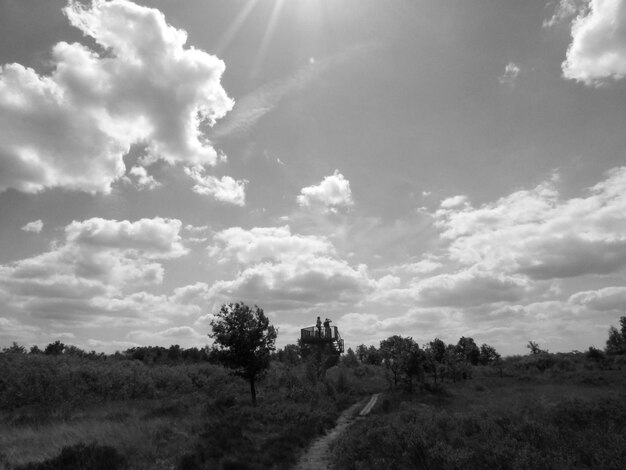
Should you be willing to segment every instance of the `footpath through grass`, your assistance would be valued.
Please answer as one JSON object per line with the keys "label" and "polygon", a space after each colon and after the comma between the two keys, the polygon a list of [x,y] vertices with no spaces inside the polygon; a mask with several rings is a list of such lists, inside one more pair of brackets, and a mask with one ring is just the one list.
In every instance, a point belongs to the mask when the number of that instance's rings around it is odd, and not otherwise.
{"label": "footpath through grass", "polygon": [[336,470],[428,469],[433,470],[472,469],[589,469],[616,470],[626,468],[626,370],[578,370],[574,371],[549,371],[545,373],[513,373],[502,378],[477,371],[473,380],[433,387],[423,387],[412,395],[399,392],[387,393],[368,420],[355,423],[333,446]]}
{"label": "footpath through grass", "polygon": [[274,362],[267,376],[258,386],[258,406],[252,407],[246,382],[231,375],[221,367],[205,363],[149,366],[138,361],[0,354],[0,470],[46,470],[74,468],[117,470],[132,469],[287,469],[291,467],[311,441],[333,426],[341,411],[362,397],[385,386],[380,367],[331,368],[325,380],[318,380],[305,364],[291,365]]}

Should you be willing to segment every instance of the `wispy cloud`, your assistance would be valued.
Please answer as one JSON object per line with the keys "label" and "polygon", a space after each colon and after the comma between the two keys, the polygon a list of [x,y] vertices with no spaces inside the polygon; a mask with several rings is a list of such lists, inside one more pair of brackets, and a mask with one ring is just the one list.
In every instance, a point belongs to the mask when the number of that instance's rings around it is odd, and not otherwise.
{"label": "wispy cloud", "polygon": [[261,118],[271,112],[286,98],[298,92],[324,73],[349,61],[354,60],[368,53],[378,46],[372,42],[351,47],[333,56],[317,60],[311,60],[304,66],[292,74],[266,84],[239,99],[228,116],[217,123],[210,133],[211,140],[218,142],[223,139],[240,137],[251,131]]}

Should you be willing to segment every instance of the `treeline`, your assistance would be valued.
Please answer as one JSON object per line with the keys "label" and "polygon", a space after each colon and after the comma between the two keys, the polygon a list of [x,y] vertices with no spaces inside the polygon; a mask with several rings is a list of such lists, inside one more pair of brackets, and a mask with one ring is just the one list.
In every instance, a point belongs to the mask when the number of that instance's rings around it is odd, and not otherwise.
{"label": "treeline", "polygon": [[[412,338],[394,335],[381,341],[379,347],[362,345],[356,346],[356,352],[349,347],[341,359],[341,364],[346,367],[355,368],[361,365],[383,366],[387,372],[388,379],[393,387],[404,386],[412,390],[414,382],[425,382],[428,376],[435,384],[448,380],[453,382],[472,378],[472,366],[482,365],[499,367],[502,363],[501,355],[491,345],[483,344],[479,347],[472,337],[461,337],[456,344],[447,344],[438,337],[421,347]],[[298,344],[290,344],[276,351],[271,357],[275,360],[288,364],[296,365],[306,361],[312,354],[311,347],[298,342]]]}
{"label": "treeline", "polygon": [[130,348],[122,352],[117,351],[113,354],[98,353],[92,350],[88,352],[73,345],[67,345],[58,340],[48,344],[42,351],[36,344],[28,350],[14,341],[11,347],[3,348],[2,353],[7,354],[59,356],[60,355],[98,360],[138,360],[147,365],[159,365],[194,364],[209,361],[209,348],[182,348],[178,345],[172,345],[167,348],[160,346],[146,346]]}
{"label": "treeline", "polygon": [[184,349],[176,345],[169,347],[139,347],[109,355],[84,351],[74,346],[65,345],[58,340],[42,349],[33,346],[28,353],[21,345],[14,344],[0,353],[0,410],[11,410],[30,405],[51,406],[81,404],[104,401],[162,398],[207,390],[218,380],[222,380],[228,374],[221,367],[208,363],[206,350],[194,348]]}

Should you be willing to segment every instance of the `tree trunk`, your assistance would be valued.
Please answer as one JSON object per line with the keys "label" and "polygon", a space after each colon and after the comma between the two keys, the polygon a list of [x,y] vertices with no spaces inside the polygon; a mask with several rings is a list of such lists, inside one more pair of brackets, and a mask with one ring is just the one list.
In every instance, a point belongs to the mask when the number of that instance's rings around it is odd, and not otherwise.
{"label": "tree trunk", "polygon": [[249,381],[250,383],[250,389],[252,402],[253,406],[256,406],[256,394],[255,383],[254,379],[250,379]]}

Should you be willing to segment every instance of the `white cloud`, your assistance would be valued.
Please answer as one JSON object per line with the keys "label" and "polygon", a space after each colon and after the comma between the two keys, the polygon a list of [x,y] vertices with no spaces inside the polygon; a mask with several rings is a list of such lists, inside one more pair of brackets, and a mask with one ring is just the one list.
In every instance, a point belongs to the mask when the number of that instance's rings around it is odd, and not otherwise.
{"label": "white cloud", "polygon": [[250,230],[245,230],[239,227],[234,227],[221,231],[214,236],[215,244],[209,248],[209,254],[222,262],[233,259],[242,264],[258,263],[264,261],[279,261],[292,259],[300,255],[327,256],[334,254],[334,249],[331,243],[326,238],[317,236],[307,236],[292,234],[289,225],[280,227],[256,227]]}
{"label": "white cloud", "polygon": [[306,306],[311,307],[321,304],[331,305],[338,302],[353,301],[373,289],[375,284],[369,277],[366,266],[360,265],[355,268],[336,256],[335,249],[327,239],[320,237],[291,234],[289,226],[273,228],[254,228],[248,231],[238,228],[227,229],[215,235],[215,245],[210,248],[210,254],[222,262],[235,261],[244,267],[234,279],[218,281],[211,286],[209,295],[215,299],[240,299],[253,303],[261,299],[275,309],[282,309]]}
{"label": "white cloud", "polygon": [[[6,300],[4,305],[11,305],[27,314],[63,320],[72,321],[89,314],[119,317],[139,317],[149,313],[157,318],[163,311],[176,311],[179,306],[172,310],[172,300],[138,291],[142,288],[159,284],[163,281],[164,269],[160,261],[180,257],[187,253],[180,240],[179,232],[181,225],[180,221],[160,218],[144,219],[134,222],[109,220],[94,218],[81,222],[73,222],[65,228],[65,240],[54,245],[50,251],[6,265],[0,266],[0,292]],[[180,314],[188,314],[190,309],[180,308]]]}
{"label": "white cloud", "polygon": [[154,332],[143,330],[136,330],[129,332],[126,336],[127,340],[137,343],[147,345],[162,344],[160,345],[171,344],[178,344],[183,347],[201,346],[209,342],[208,334],[201,334],[191,327],[184,326],[174,327]]}
{"label": "white cloud", "polygon": [[606,287],[601,289],[579,292],[570,297],[569,302],[576,305],[581,305],[594,310],[606,311],[608,310],[623,311],[624,307],[626,304],[626,287],[620,286],[614,287]]}
{"label": "white cloud", "polygon": [[34,221],[28,223],[22,227],[21,226],[21,230],[28,232],[36,233],[40,233],[43,227],[43,223],[41,219]]}
{"label": "white cloud", "polygon": [[133,166],[129,171],[126,177],[127,181],[136,185],[139,190],[146,189],[151,190],[161,185],[162,184],[155,180],[153,176],[148,175],[147,171],[144,167],[138,166]]}
{"label": "white cloud", "polygon": [[71,0],[64,11],[71,24],[93,39],[104,52],[93,50],[79,43],[57,42],[52,51],[52,73],[41,76],[34,70],[15,63],[2,66],[0,70],[0,190],[11,188],[33,193],[51,187],[108,193],[114,181],[123,177],[125,172],[123,157],[133,144],[146,144],[148,152],[143,164],[161,159],[171,164],[214,165],[218,160],[217,152],[199,130],[201,123],[212,124],[230,110],[233,105],[219,82],[225,67],[221,60],[193,47],[185,47],[187,34],[167,24],[162,13],[155,9],[139,6],[127,0],[94,0],[89,8]]}
{"label": "white cloud", "polygon": [[626,2],[622,0],[590,0],[589,7],[580,14],[572,24],[572,41],[567,52],[567,56],[562,67],[565,78],[577,80],[589,85],[597,85],[608,79],[618,80],[626,76]]}
{"label": "white cloud", "polygon": [[298,204],[302,207],[334,212],[340,207],[347,207],[354,204],[350,188],[350,183],[336,169],[333,175],[325,177],[319,185],[309,186],[301,189],[301,193],[297,198]]}
{"label": "white cloud", "polygon": [[218,141],[224,138],[244,135],[251,131],[264,116],[272,111],[285,99],[294,95],[307,86],[317,78],[333,67],[338,66],[349,60],[369,52],[378,46],[366,43],[348,48],[332,56],[309,63],[293,73],[266,84],[239,99],[230,114],[216,125],[210,137]]}
{"label": "white cloud", "polygon": [[510,61],[506,66],[504,72],[498,79],[501,84],[509,86],[514,86],[516,81],[518,77],[521,72],[521,68],[516,64]]}
{"label": "white cloud", "polygon": [[543,28],[551,28],[568,21],[570,21],[587,8],[589,4],[589,0],[560,0],[556,5],[554,12],[551,18],[543,21]]}
{"label": "white cloud", "polygon": [[66,238],[71,244],[80,245],[103,249],[114,249],[136,253],[146,258],[158,258],[163,259],[180,257],[188,252],[181,243],[180,231],[182,224],[178,219],[166,219],[157,217],[152,219],[141,219],[135,222],[110,220],[99,218],[93,218],[80,222],[74,221],[65,228]]}
{"label": "white cloud", "polygon": [[198,194],[209,195],[220,201],[240,206],[245,206],[245,185],[249,182],[246,180],[236,180],[229,176],[224,176],[220,179],[214,176],[204,174],[205,169],[199,166],[185,167],[185,173],[195,181],[195,185],[192,190]]}
{"label": "white cloud", "polygon": [[494,202],[475,208],[469,205],[449,208],[443,207],[435,213],[437,226],[443,230],[442,237],[451,241],[448,250],[451,259],[467,265],[479,264],[486,270],[511,274],[524,274],[536,279],[566,278],[588,274],[605,274],[615,272],[626,267],[626,196],[622,190],[626,185],[626,166],[611,171],[605,180],[590,188],[587,197],[560,200],[554,181],[544,183],[531,190],[517,191]]}

